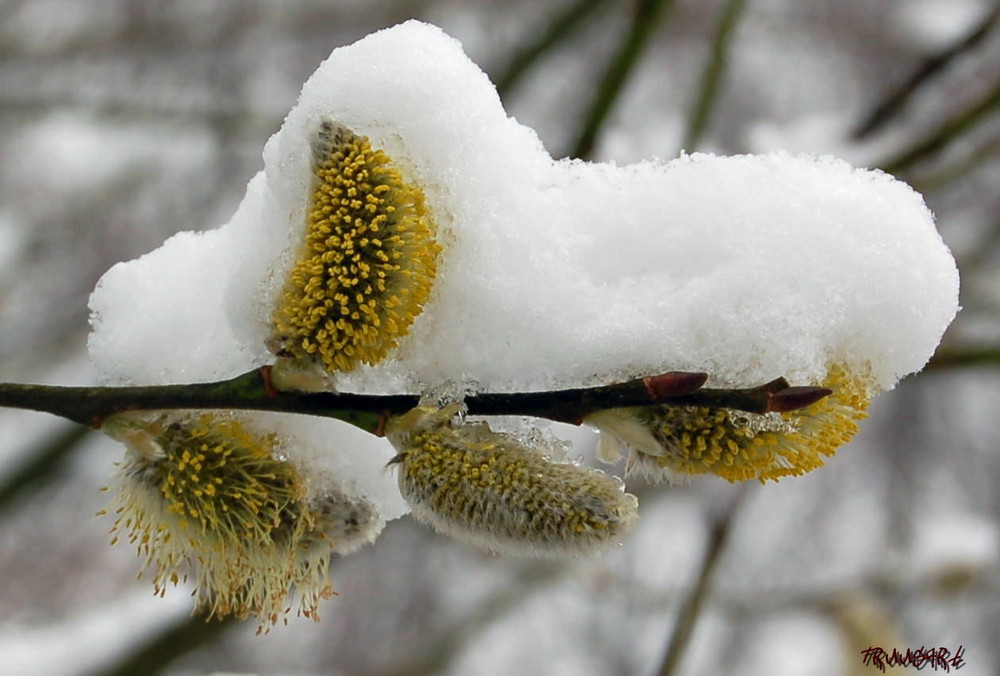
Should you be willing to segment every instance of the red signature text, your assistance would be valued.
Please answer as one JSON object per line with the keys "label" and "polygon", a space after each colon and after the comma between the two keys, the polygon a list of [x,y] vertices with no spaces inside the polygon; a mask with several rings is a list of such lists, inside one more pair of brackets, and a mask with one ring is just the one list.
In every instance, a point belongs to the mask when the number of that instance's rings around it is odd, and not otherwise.
{"label": "red signature text", "polygon": [[870,647],[861,651],[864,665],[874,666],[884,673],[888,667],[911,667],[917,670],[921,670],[927,667],[935,671],[943,671],[947,673],[953,670],[957,670],[965,665],[964,656],[964,646],[960,645],[954,653],[943,647],[929,647],[922,646],[916,649],[908,649],[901,651],[894,648],[890,652],[880,647]]}

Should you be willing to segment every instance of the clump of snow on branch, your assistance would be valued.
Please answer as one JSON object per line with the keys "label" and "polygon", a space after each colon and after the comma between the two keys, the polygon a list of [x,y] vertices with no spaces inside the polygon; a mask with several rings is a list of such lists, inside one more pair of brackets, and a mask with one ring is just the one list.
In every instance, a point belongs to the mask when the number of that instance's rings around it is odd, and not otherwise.
{"label": "clump of snow on branch", "polygon": [[[921,197],[907,185],[877,171],[859,170],[833,158],[788,155],[720,157],[701,154],[624,166],[552,159],[533,131],[507,116],[492,84],[455,41],[433,26],[410,21],[335,51],[306,82],[299,101],[264,150],[264,170],[249,183],[245,199],[230,223],[205,234],[180,233],[154,252],[109,270],[92,295],[91,357],[108,382],[152,384],[213,380],[237,375],[274,359],[266,347],[276,302],[300,244],[312,177],[311,136],[321,120],[332,120],[368,138],[423,190],[443,248],[431,299],[395,352],[379,364],[337,376],[337,389],[373,392],[418,392],[447,387],[510,391],[595,385],[677,369],[708,371],[714,385],[751,386],[782,375],[799,385],[816,382],[833,362],[869,372],[880,390],[924,366],[957,310],[958,272]],[[304,418],[294,426],[309,440],[342,447],[346,458],[364,454],[383,463],[392,452],[371,453],[360,432],[348,442],[346,424]],[[392,480],[369,471],[366,490],[388,494]]]}

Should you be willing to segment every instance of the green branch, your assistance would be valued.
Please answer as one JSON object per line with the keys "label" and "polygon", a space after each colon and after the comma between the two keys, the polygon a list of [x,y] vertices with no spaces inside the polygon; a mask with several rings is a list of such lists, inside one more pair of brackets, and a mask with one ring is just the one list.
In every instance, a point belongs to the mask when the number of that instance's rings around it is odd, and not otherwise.
{"label": "green branch", "polygon": [[[177,385],[118,387],[71,387],[6,383],[0,383],[0,406],[21,408],[51,413],[97,429],[108,416],[127,411],[181,409],[259,410],[304,414],[339,419],[374,434],[380,434],[387,416],[403,413],[419,405],[418,395],[372,395],[348,393],[275,391],[270,382],[270,366],[225,381]],[[605,386],[544,392],[477,394],[464,399],[471,415],[507,415],[535,417],[577,424],[590,412],[611,408],[655,405],[694,405],[730,408],[758,413],[793,410],[807,406],[829,395],[831,390],[817,387],[791,387],[783,377],[754,388],[724,389],[701,388],[708,376],[703,373],[670,372]]]}

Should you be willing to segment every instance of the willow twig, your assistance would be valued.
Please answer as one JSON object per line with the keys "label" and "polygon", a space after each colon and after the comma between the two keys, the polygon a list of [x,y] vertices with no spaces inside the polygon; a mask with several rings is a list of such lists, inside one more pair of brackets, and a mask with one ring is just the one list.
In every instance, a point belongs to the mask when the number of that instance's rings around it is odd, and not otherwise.
{"label": "willow twig", "polygon": [[[419,405],[419,395],[380,395],[328,392],[303,392],[275,391],[269,381],[269,366],[225,381],[177,385],[121,387],[70,387],[26,384],[0,383],[0,405],[48,412],[97,429],[108,416],[128,411],[174,409],[217,409],[273,411],[306,414],[343,420],[375,435],[383,429],[386,416],[403,413]],[[590,412],[611,408],[657,405],[693,405],[731,408],[757,413],[793,410],[807,406],[830,394],[830,390],[817,387],[792,387],[782,378],[751,388],[721,389],[702,388],[708,374],[687,372],[669,372],[605,386],[541,392],[475,394],[464,399],[470,414],[527,416],[577,424]]]}

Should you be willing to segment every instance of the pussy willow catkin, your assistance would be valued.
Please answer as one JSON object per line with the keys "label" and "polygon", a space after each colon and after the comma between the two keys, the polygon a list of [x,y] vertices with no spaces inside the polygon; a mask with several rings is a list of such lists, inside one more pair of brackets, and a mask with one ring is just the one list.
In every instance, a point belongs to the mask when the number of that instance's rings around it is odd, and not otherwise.
{"label": "pussy willow catkin", "polygon": [[300,614],[315,618],[319,602],[333,593],[327,575],[331,554],[350,552],[376,536],[383,523],[369,501],[332,488],[313,495],[297,466],[280,458],[280,441],[276,435],[259,433],[240,418],[226,413],[170,413],[115,416],[104,423],[105,432],[126,444],[128,452],[119,477],[114,533],[124,533],[153,571],[154,586],[159,593],[192,572],[197,602],[213,616],[257,617],[265,629],[290,608],[289,595],[297,591]]}
{"label": "pussy willow catkin", "polygon": [[602,431],[600,455],[606,462],[615,462],[619,455],[618,445],[629,448],[628,467],[654,481],[675,480],[691,474],[715,474],[730,481],[757,480],[776,480],[784,476],[800,475],[822,466],[824,458],[832,455],[857,433],[857,422],[865,417],[872,390],[866,374],[850,374],[843,366],[831,365],[822,385],[833,390],[830,396],[803,409],[790,412],[761,415],[726,409],[697,406],[656,406],[603,410],[587,416],[584,421]]}
{"label": "pussy willow catkin", "polygon": [[440,250],[421,189],[407,180],[383,150],[373,149],[369,139],[331,121],[323,121],[312,143],[314,177],[307,210],[304,241],[274,316],[274,336],[270,342],[284,355],[317,361],[327,373],[352,370],[359,364],[375,364],[397,345],[429,299]]}
{"label": "pussy willow catkin", "polygon": [[567,462],[555,462],[523,441],[492,431],[486,423],[462,424],[455,421],[457,405],[440,409],[420,407],[390,422],[387,436],[399,452],[395,459],[400,489],[417,519],[454,538],[491,551],[520,555],[555,556],[593,552],[619,543],[638,520],[636,497],[623,491],[622,482],[599,471]]}

